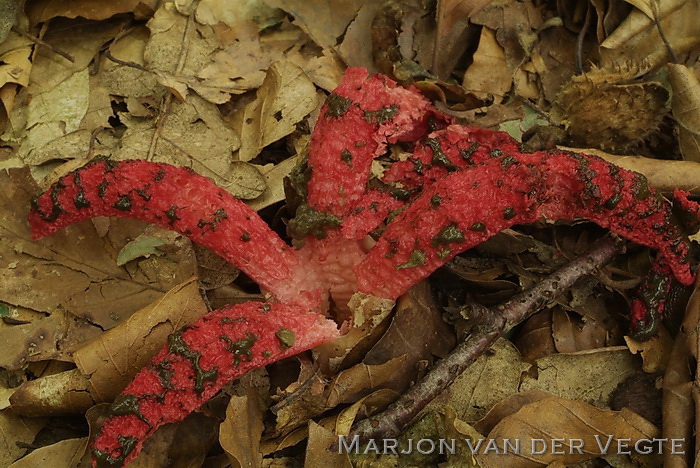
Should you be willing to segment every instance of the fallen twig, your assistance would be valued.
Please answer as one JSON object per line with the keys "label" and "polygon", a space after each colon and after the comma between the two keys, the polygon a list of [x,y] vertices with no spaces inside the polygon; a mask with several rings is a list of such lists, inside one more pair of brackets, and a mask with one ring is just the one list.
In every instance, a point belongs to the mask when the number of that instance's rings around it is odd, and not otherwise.
{"label": "fallen twig", "polygon": [[393,438],[401,434],[412,419],[431,401],[445,389],[501,336],[511,328],[541,309],[554,298],[572,286],[576,280],[604,266],[615,258],[622,250],[622,240],[609,236],[599,241],[583,254],[555,272],[531,289],[515,296],[505,303],[493,309],[489,320],[485,322],[452,351],[447,357],[438,362],[424,378],[412,387],[385,411],[356,423],[347,437],[351,439],[358,435],[362,442],[375,438]]}
{"label": "fallen twig", "polygon": [[12,31],[30,40],[38,45],[42,46],[47,48],[56,54],[61,56],[72,63],[76,62],[75,61],[74,57],[70,54],[44,41],[43,40],[28,33],[13,25]]}

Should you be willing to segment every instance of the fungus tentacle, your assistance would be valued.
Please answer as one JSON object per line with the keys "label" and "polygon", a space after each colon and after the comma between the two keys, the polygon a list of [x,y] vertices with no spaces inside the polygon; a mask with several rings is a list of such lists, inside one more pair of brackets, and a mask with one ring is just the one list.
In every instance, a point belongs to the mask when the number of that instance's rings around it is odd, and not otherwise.
{"label": "fungus tentacle", "polygon": [[[634,242],[656,249],[680,283],[690,285],[695,275],[690,262],[690,244],[683,230],[674,222],[671,203],[656,194],[642,175],[616,167],[598,157],[565,152],[540,152],[513,156],[505,153],[469,168],[452,173],[428,187],[390,224],[377,244],[355,270],[360,291],[392,299],[401,295],[413,284],[428,275],[457,254],[470,248],[502,230],[516,224],[532,222],[542,217],[554,220],[584,218]],[[392,282],[382,281],[391,276]]]}
{"label": "fungus tentacle", "polygon": [[112,405],[111,415],[102,426],[93,444],[93,466],[102,467],[122,466],[138,454],[145,440],[162,425],[182,420],[216,394],[224,385],[249,371],[299,353],[339,336],[335,323],[300,306],[274,303],[249,302],[213,311],[169,337],[168,343],[134,379]]}
{"label": "fungus tentacle", "polygon": [[128,217],[150,222],[166,229],[178,231],[195,242],[211,249],[227,261],[239,268],[280,301],[296,301],[300,290],[291,288],[298,262],[295,252],[247,205],[216,185],[209,179],[184,168],[179,168],[167,164],[138,161],[113,162],[106,160],[95,160],[63,177],[35,201],[29,216],[29,222],[35,239],[50,235],[73,223],[98,216]]}

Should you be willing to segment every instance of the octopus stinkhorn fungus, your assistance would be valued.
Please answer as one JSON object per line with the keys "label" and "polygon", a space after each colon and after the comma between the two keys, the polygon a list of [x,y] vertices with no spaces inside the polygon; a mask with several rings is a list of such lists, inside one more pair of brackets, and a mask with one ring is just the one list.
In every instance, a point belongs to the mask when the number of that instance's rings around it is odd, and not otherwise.
{"label": "octopus stinkhorn fungus", "polygon": [[[658,262],[646,283],[655,293],[640,296],[632,305],[632,329],[642,335],[651,333],[664,304],[672,277],[684,286],[693,283],[694,275],[686,226],[681,226],[672,213],[672,203],[655,193],[642,175],[623,169],[594,156],[562,151],[527,153],[505,133],[459,125],[438,110],[413,88],[404,89],[383,75],[370,76],[364,68],[350,68],[340,86],[328,98],[312,135],[303,201],[288,228],[304,241],[300,248],[291,247],[276,235],[254,211],[206,178],[186,169],[152,162],[95,160],[62,178],[37,199],[28,218],[36,239],[81,220],[103,215],[138,218],[181,233],[211,249],[253,278],[270,297],[270,302],[251,302],[216,310],[169,337],[168,343],[122,392],[92,445],[95,466],[121,466],[137,456],[144,442],[159,426],[182,419],[218,392],[223,385],[250,370],[298,353],[339,336],[336,324],[325,316],[330,297],[341,308],[355,292],[393,300],[459,253],[476,245],[508,227],[541,219],[586,218],[623,237],[658,251]],[[412,145],[412,156],[391,166],[381,177],[370,178],[372,160],[385,153],[388,142]],[[697,218],[698,206],[676,191],[676,206]],[[382,232],[371,248],[362,240]]]}

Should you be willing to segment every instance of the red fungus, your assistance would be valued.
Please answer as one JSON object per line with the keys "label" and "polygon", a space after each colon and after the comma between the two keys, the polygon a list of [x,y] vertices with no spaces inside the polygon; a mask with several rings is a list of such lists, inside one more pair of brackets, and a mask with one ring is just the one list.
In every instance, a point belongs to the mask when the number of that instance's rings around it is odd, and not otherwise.
{"label": "red fungus", "polygon": [[[335,324],[323,318],[329,293],[341,309],[355,290],[394,299],[453,257],[511,225],[540,219],[586,218],[626,238],[658,250],[659,261],[645,281],[638,300],[632,304],[632,329],[643,335],[653,333],[655,321],[663,311],[672,275],[682,284],[691,284],[695,274],[685,230],[697,230],[699,207],[682,192],[675,193],[678,210],[688,215],[681,226],[672,214],[672,205],[649,188],[644,177],[592,156],[568,152],[524,153],[506,133],[455,125],[412,88],[400,88],[386,76],[369,76],[365,69],[348,69],[344,81],[329,98],[314,130],[308,162],[311,173],[306,198],[290,226],[305,237],[302,248],[295,250],[282,241],[252,210],[207,179],[183,168],[141,161],[120,162],[96,161],[66,176],[38,198],[29,217],[35,238],[50,234],[74,222],[100,215],[133,217],[173,229],[210,248],[248,274],[280,303],[248,303],[214,311],[170,337],[168,345],[142,370],[115,403],[94,444],[95,464],[119,466],[137,455],[145,438],[163,424],[181,420],[215,394],[225,383],[253,369],[308,349],[337,335]],[[371,161],[384,153],[387,142],[415,142],[412,157],[396,163],[378,180],[370,180]],[[367,252],[361,238],[387,224],[377,244]],[[645,288],[655,288],[659,295],[648,295]]]}

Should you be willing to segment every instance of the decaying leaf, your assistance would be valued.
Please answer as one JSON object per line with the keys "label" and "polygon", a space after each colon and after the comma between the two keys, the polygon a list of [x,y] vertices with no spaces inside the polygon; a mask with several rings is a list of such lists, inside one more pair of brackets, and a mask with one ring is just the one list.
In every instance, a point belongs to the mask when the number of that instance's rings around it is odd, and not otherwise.
{"label": "decaying leaf", "polygon": [[522,372],[526,370],[529,366],[521,360],[518,352],[512,344],[504,340],[500,340],[492,348],[494,352],[489,355],[482,356],[470,367],[470,371],[466,372],[456,379],[452,385],[428,405],[427,410],[438,410],[442,407],[449,404],[456,412],[459,418],[468,422],[478,420],[494,405],[505,397],[518,392]]}
{"label": "decaying leaf", "polygon": [[88,437],[82,437],[80,438],[66,439],[59,442],[36,449],[26,456],[8,466],[8,468],[34,468],[38,466],[48,465],[61,466],[77,466],[79,463],[88,445]]}
{"label": "decaying leaf", "polygon": [[77,414],[100,402],[111,402],[133,377],[164,344],[168,334],[206,313],[207,309],[200,296],[197,280],[191,279],[167,293],[160,299],[132,315],[129,319],[76,350],[72,355],[78,368],[60,373],[38,378],[24,383],[11,397],[12,406],[18,413],[31,416]]}
{"label": "decaying leaf", "polygon": [[700,162],[700,83],[697,77],[693,72],[683,65],[668,64],[669,81],[673,90],[672,101],[672,112],[678,126],[678,135],[680,147],[684,160]]}
{"label": "decaying leaf", "polygon": [[360,0],[323,0],[319,2],[310,2],[302,0],[264,0],[268,5],[281,9],[292,15],[301,27],[306,31],[316,44],[323,48],[332,48],[345,31],[347,26],[353,19],[364,2]]}
{"label": "decaying leaf", "polygon": [[318,106],[318,98],[314,85],[299,67],[289,62],[277,62],[271,66],[262,85],[258,90],[256,100],[247,106],[240,118],[242,122],[241,139],[241,145],[238,156],[241,161],[250,161],[266,146],[293,132],[297,123]]}
{"label": "decaying leaf", "polygon": [[622,380],[638,370],[638,360],[624,347],[611,347],[569,354],[555,354],[537,360],[536,365],[537,372],[524,377],[520,386],[521,391],[536,389],[545,390],[559,397],[580,401],[603,408],[607,406],[611,394]]}
{"label": "decaying leaf", "polygon": [[[496,467],[505,465],[517,467],[535,467],[554,462],[569,464],[591,459],[608,453],[613,454],[627,450],[640,440],[652,439],[658,435],[658,429],[648,422],[634,413],[624,409],[620,412],[602,410],[582,402],[550,397],[525,405],[509,416],[504,417],[488,434],[488,439],[494,441],[498,447],[504,447],[504,440],[519,440],[520,450],[503,453],[479,453],[477,457],[482,467]],[[570,443],[579,444],[581,451],[569,448]],[[552,446],[559,442],[561,446]],[[624,446],[618,447],[621,442]]]}
{"label": "decaying leaf", "polygon": [[498,101],[502,100],[511,87],[512,83],[512,73],[508,67],[503,49],[496,40],[495,32],[484,26],[481,31],[478,50],[474,53],[473,63],[465,73],[462,85],[467,91],[472,92],[477,96],[483,98],[491,96],[498,97]]}
{"label": "decaying leaf", "polygon": [[[668,49],[661,37],[653,19],[640,10],[633,10],[625,19],[600,45],[600,50],[602,62],[608,65],[624,67],[629,63],[644,64],[650,68],[656,68],[669,61]],[[700,43],[700,35],[697,29],[697,16],[700,11],[700,6],[697,2],[685,0],[658,1],[658,14],[662,30],[668,42],[676,54],[686,54]],[[651,1],[652,10],[656,1]]]}
{"label": "decaying leaf", "polygon": [[144,17],[150,10],[151,14],[158,3],[153,0],[117,0],[109,2],[103,2],[99,0],[72,0],[59,2],[48,0],[34,0],[27,3],[27,15],[33,24],[42,23],[52,18],[59,17],[73,18],[80,17],[92,20],[103,20],[120,13],[130,13],[138,10]]}
{"label": "decaying leaf", "polygon": [[260,437],[264,428],[263,421],[265,410],[260,401],[260,397],[255,390],[250,387],[244,396],[232,396],[226,410],[226,418],[220,426],[219,441],[233,466],[248,467],[259,467],[261,463],[260,444]]}

